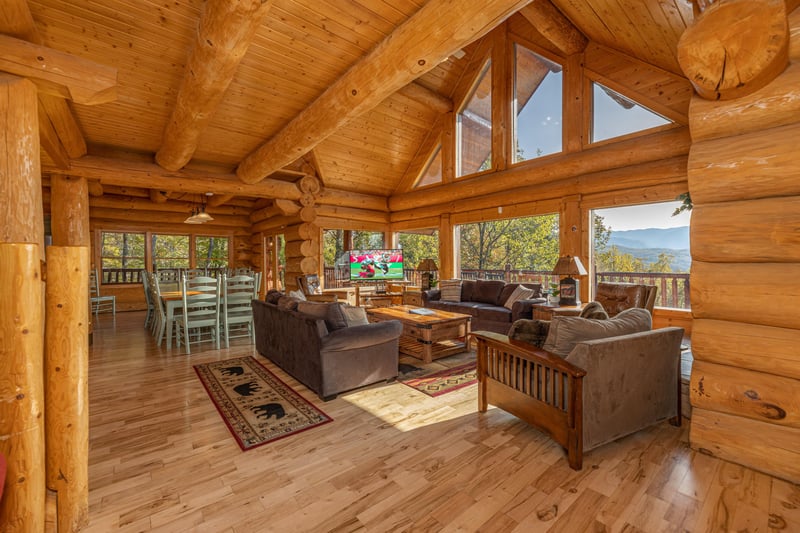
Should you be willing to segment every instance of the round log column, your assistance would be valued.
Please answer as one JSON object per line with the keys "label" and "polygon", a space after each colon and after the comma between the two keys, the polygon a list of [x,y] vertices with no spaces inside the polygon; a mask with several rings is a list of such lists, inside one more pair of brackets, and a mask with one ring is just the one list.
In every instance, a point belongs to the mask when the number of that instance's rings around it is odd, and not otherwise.
{"label": "round log column", "polygon": [[4,290],[0,312],[0,437],[0,451],[7,457],[8,467],[3,497],[0,503],[0,531],[7,532],[45,531],[45,508],[43,360],[43,296],[40,261],[43,257],[44,226],[41,187],[37,92],[36,86],[28,80],[0,72],[0,116],[5,142],[0,143],[0,286]]}
{"label": "round log column", "polygon": [[45,345],[46,407],[45,411],[47,484],[50,489],[57,491],[57,523],[59,532],[75,532],[88,523],[88,455],[89,451],[88,384],[88,340],[87,327],[89,311],[86,301],[89,273],[89,246],[51,246],[47,248],[46,316]]}
{"label": "round log column", "polygon": [[722,100],[738,98],[749,94],[765,86],[785,69],[789,61],[789,34],[785,0],[727,0],[713,4],[707,8],[694,24],[684,31],[678,43],[678,60],[682,69],[701,97],[711,100]]}
{"label": "round log column", "polygon": [[7,471],[3,497],[0,501],[0,532],[42,532],[45,526],[45,474],[43,366],[43,295],[40,271],[39,246],[35,244],[18,244],[0,243],[0,285],[4,292],[0,305],[0,407],[0,450],[7,459]]}
{"label": "round log column", "polygon": [[81,177],[71,177],[54,174],[51,178],[51,225],[53,237],[53,244],[57,246],[90,246],[90,237],[89,194],[87,180]]}

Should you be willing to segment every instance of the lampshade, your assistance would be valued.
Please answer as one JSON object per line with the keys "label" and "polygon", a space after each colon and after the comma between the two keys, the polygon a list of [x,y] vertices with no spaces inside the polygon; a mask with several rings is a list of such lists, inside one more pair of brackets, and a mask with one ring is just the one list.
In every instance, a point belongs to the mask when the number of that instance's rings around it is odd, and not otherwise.
{"label": "lampshade", "polygon": [[193,218],[200,221],[200,223],[204,223],[207,222],[215,220],[207,213],[205,211],[202,207],[201,209]]}
{"label": "lampshade", "polygon": [[582,275],[587,275],[587,271],[582,264],[579,258],[567,255],[559,258],[552,272],[555,275],[565,276]]}
{"label": "lampshade", "polygon": [[431,258],[427,258],[421,260],[419,264],[417,265],[416,270],[423,271],[439,271],[435,261]]}

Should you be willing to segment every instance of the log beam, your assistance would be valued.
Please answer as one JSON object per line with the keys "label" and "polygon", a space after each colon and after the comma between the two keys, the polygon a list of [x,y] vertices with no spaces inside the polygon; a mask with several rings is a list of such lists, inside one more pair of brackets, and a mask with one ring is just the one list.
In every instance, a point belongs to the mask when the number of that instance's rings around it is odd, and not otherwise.
{"label": "log beam", "polygon": [[154,189],[150,189],[149,192],[150,201],[156,204],[161,204],[166,203],[169,199],[169,195],[167,192]]}
{"label": "log beam", "polygon": [[[40,93],[39,98],[39,111],[45,113],[57,135],[61,145],[70,158],[77,158],[86,154],[87,150],[86,143],[66,100]],[[10,36],[41,45],[43,40],[36,28],[26,0],[4,0],[0,5],[0,32]],[[50,148],[59,150],[58,146],[50,143],[47,139],[43,139],[42,145],[55,162],[59,156],[50,152]]]}
{"label": "log beam", "polygon": [[520,14],[531,23],[536,30],[566,56],[582,52],[589,42],[585,35],[579,30],[548,0],[535,0],[520,10]]}
{"label": "log beam", "polygon": [[116,69],[46,47],[4,35],[0,35],[0,70],[31,79],[43,93],[71,100],[79,104],[92,105],[110,102],[116,100],[117,78]]}
{"label": "log beam", "polygon": [[684,31],[678,43],[678,63],[700,97],[711,100],[725,100],[738,98],[749,94],[765,86],[783,71],[789,63],[789,34],[785,0],[728,0],[708,6],[694,24]]}
{"label": "log beam", "polygon": [[225,0],[209,0],[205,5],[191,52],[179,90],[175,106],[165,129],[162,144],[155,157],[157,163],[168,170],[178,170],[188,163],[196,150],[201,133],[206,129],[265,15],[269,10],[271,2],[260,0],[240,0],[236,2]]}
{"label": "log beam", "polygon": [[388,209],[387,197],[328,188],[324,188],[316,198],[316,205],[329,205],[385,211],[389,210]]}
{"label": "log beam", "polygon": [[[174,213],[177,212],[189,214],[193,207],[197,207],[197,202],[170,200],[165,203],[154,203],[146,199],[132,198],[121,198],[109,196],[89,198],[89,205],[92,209],[99,208],[140,211],[154,211]],[[225,215],[247,216],[250,212],[249,208],[241,206],[229,205],[214,208],[209,211],[212,216]]]}
{"label": "log beam", "polygon": [[688,128],[680,127],[669,130],[612,144],[587,149],[579,153],[564,154],[515,166],[506,171],[486,174],[473,178],[467,178],[431,189],[416,190],[389,198],[390,211],[401,211],[487,195],[525,186],[538,185],[585,174],[640,164],[684,155],[689,152],[690,140]]}
{"label": "log beam", "polygon": [[[153,163],[108,158],[93,156],[87,156],[71,161],[70,175],[96,180],[105,185],[150,189],[154,183],[158,183],[159,190],[200,194],[211,192],[215,194],[229,194],[237,196],[248,196],[300,200],[301,192],[295,184],[279,180],[265,180],[257,184],[244,184],[232,174],[211,174],[190,170],[168,171]],[[45,167],[49,171],[58,171],[58,169]]]}
{"label": "log beam", "polygon": [[446,113],[453,110],[453,104],[452,100],[416,82],[412,82],[398,90],[398,94],[405,96],[426,106],[438,113]]}
{"label": "log beam", "polygon": [[281,131],[245,158],[238,167],[237,175],[244,183],[257,183],[271,173],[304,155],[351,119],[375,107],[387,97],[423,74],[429,71],[457,50],[485,34],[531,0],[486,0],[482,2],[455,2],[451,0],[430,0],[411,17],[355,64],[316,100],[297,116]]}

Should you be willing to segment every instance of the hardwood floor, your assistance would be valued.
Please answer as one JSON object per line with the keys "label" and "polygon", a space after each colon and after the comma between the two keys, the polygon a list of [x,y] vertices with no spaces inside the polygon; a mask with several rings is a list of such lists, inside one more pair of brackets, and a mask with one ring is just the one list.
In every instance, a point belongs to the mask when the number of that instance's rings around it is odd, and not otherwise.
{"label": "hardwood floor", "polygon": [[569,470],[563,450],[542,434],[497,408],[478,415],[475,386],[432,399],[400,383],[382,384],[351,392],[326,404],[268,361],[267,366],[335,420],[331,423],[242,453],[192,370],[193,364],[249,354],[266,361],[241,341],[227,350],[205,352],[202,345],[190,356],[158,348],[142,328],[143,313],[118,313],[115,319],[105,314],[97,320],[90,358],[90,524],[84,531],[236,532],[355,531],[598,531],[750,531],[800,531],[800,487],[693,451],[687,447],[688,423],[681,430],[664,423],[586,454],[583,471]]}

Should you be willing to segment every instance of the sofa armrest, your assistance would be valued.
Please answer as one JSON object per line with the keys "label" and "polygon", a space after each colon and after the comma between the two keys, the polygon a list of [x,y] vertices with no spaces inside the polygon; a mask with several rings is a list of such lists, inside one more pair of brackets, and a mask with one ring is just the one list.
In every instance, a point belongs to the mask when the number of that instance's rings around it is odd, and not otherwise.
{"label": "sofa armrest", "polygon": [[680,346],[684,329],[671,327],[603,339],[579,342],[566,358],[567,361],[586,370],[583,393],[583,414],[584,450],[588,450],[649,426],[665,419],[679,416],[679,382]]}
{"label": "sofa armrest", "polygon": [[532,315],[533,305],[547,302],[546,298],[534,298],[532,299],[517,300],[512,306],[512,316],[511,321],[512,323],[520,319],[531,319]]}
{"label": "sofa armrest", "polygon": [[422,296],[423,306],[429,301],[436,301],[440,300],[441,293],[440,289],[436,288],[437,289],[431,289],[421,292]]}
{"label": "sofa armrest", "polygon": [[322,349],[327,352],[344,351],[365,348],[398,339],[402,331],[402,324],[396,319],[368,324],[348,327],[332,331],[322,339]]}

